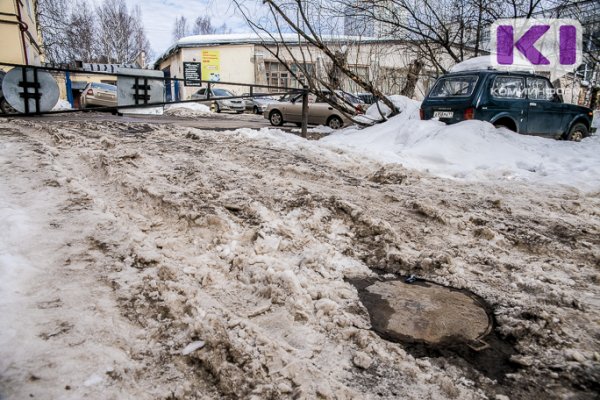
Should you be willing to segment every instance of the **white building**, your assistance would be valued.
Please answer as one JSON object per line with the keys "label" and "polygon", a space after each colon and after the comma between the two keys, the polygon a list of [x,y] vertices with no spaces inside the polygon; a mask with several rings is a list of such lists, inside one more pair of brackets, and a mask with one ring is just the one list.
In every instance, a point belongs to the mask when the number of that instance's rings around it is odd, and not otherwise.
{"label": "white building", "polygon": [[[213,73],[217,72],[221,82],[230,82],[243,83],[245,86],[222,86],[239,94],[249,92],[249,86],[258,84],[274,86],[301,87],[301,83],[295,80],[285,64],[293,71],[299,69],[293,60],[303,60],[306,69],[313,70],[321,77],[326,76],[330,64],[327,57],[319,50],[299,40],[298,35],[290,34],[283,35],[278,41],[283,40],[295,57],[290,57],[282,48],[280,51],[284,64],[271,53],[277,51],[277,43],[270,38],[262,38],[255,34],[229,34],[227,35],[202,35],[183,38],[169,48],[155,63],[155,68],[164,71],[167,77],[183,78],[184,63],[193,62],[205,64],[210,62]],[[414,59],[411,45],[389,39],[381,39],[347,36],[329,36],[322,38],[332,50],[346,49],[348,66],[357,74],[372,81],[386,93],[397,94],[404,87],[408,66]],[[172,85],[167,91],[167,96],[172,98],[188,99],[199,87],[186,87],[181,83]],[[422,99],[433,82],[432,71],[424,70],[416,89],[415,98]],[[363,91],[347,78],[343,84],[343,89],[352,92]],[[208,75],[203,72],[203,79],[208,80]]]}

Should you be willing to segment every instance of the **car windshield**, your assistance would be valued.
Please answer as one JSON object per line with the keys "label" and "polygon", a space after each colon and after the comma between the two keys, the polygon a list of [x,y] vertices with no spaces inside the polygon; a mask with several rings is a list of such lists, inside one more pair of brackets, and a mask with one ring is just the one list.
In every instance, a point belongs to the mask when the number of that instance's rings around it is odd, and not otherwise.
{"label": "car windshield", "polygon": [[361,99],[351,94],[344,92],[343,95],[346,102],[353,104],[360,104],[364,103]]}
{"label": "car windshield", "polygon": [[264,95],[266,96],[256,97],[253,99],[256,101],[271,101],[275,100],[272,96],[268,96]]}
{"label": "car windshield", "polygon": [[284,102],[290,102],[297,99],[302,95],[300,94],[295,93],[291,93],[283,96],[279,99],[279,101]]}
{"label": "car windshield", "polygon": [[95,89],[99,89],[111,91],[116,91],[116,86],[108,84],[100,83],[92,83],[91,87]]}
{"label": "car windshield", "polygon": [[214,96],[223,97],[233,97],[234,95],[230,92],[228,90],[222,89],[213,89],[213,94]]}
{"label": "car windshield", "polygon": [[467,75],[463,76],[448,77],[439,79],[430,93],[429,97],[436,98],[463,97],[467,97],[472,94],[476,85],[478,78],[476,75]]}

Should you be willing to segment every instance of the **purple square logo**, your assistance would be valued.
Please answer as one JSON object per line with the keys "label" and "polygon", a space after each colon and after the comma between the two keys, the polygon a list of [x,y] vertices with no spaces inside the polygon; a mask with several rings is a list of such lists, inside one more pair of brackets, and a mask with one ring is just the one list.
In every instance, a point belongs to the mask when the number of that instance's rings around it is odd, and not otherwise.
{"label": "purple square logo", "polygon": [[525,69],[540,71],[550,71],[555,76],[563,75],[576,69],[582,63],[582,28],[578,21],[567,19],[546,19],[542,20],[530,19],[506,19],[497,21],[492,25],[491,38],[491,47],[493,64],[498,68],[506,70]]}

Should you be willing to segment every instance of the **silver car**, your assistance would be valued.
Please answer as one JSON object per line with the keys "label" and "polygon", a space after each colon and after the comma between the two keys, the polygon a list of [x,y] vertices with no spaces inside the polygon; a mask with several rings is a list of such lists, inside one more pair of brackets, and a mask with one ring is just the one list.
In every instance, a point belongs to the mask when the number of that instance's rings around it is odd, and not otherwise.
{"label": "silver car", "polygon": [[[231,92],[225,89],[217,88],[211,88],[210,93],[210,98],[215,99],[214,104],[215,109],[214,111],[218,113],[225,110],[233,111],[237,113],[242,113],[245,111],[246,107],[244,103],[241,99],[232,99],[218,100],[219,98],[228,97],[234,97],[235,95]],[[207,88],[202,88],[192,95],[191,98],[193,100],[202,100],[207,99],[207,94],[209,93]]]}
{"label": "silver car", "polygon": [[103,107],[113,107],[117,106],[117,87],[114,85],[103,83],[88,83],[82,92],[80,98],[80,108]]}
{"label": "silver car", "polygon": [[271,96],[267,96],[266,94],[262,93],[254,93],[253,96],[261,96],[259,97],[252,97],[249,93],[245,93],[242,95],[244,98],[244,102],[246,107],[246,111],[251,111],[255,114],[263,114],[268,105],[272,103],[277,103],[278,100]]}
{"label": "silver car", "polygon": [[[308,123],[312,125],[326,125],[333,129],[339,129],[352,122],[348,117],[333,107],[323,99],[326,97],[331,97],[330,93],[323,91],[319,97],[311,93],[308,100]],[[270,121],[271,125],[276,126],[280,126],[287,122],[294,123],[300,127],[302,120],[302,94],[289,94],[281,98],[279,102],[268,105],[264,113],[264,117]],[[349,103],[345,100],[342,102],[337,97],[331,99],[338,102],[347,110],[350,115],[360,112],[354,108],[354,105]]]}

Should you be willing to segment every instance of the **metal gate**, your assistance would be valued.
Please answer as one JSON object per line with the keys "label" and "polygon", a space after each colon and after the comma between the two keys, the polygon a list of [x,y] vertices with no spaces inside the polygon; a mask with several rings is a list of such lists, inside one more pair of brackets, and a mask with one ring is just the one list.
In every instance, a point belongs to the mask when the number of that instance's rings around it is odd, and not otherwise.
{"label": "metal gate", "polygon": [[[8,71],[1,81],[0,103],[6,117],[18,115],[25,116],[36,116],[50,114],[102,111],[110,112],[120,115],[132,109],[162,107],[166,105],[188,103],[214,103],[217,99],[211,96],[212,90],[217,86],[249,87],[247,96],[238,95],[218,97],[219,101],[227,100],[257,98],[273,96],[284,96],[288,94],[301,94],[303,103],[302,112],[302,136],[306,138],[308,118],[308,88],[277,87],[273,86],[232,82],[220,82],[197,80],[197,86],[206,88],[206,99],[172,100],[171,97],[175,97],[171,89],[171,83],[182,86],[186,79],[166,76],[163,70],[133,70],[129,68],[119,68],[114,72],[102,72],[80,69],[0,63],[1,68]],[[63,97],[72,99],[72,87],[70,78],[74,75],[95,76],[101,80],[112,81],[116,80],[116,104],[101,105],[93,108],[84,107],[58,110],[54,109],[62,93],[56,78],[65,79]],[[256,90],[267,90],[272,92],[259,94]]]}

